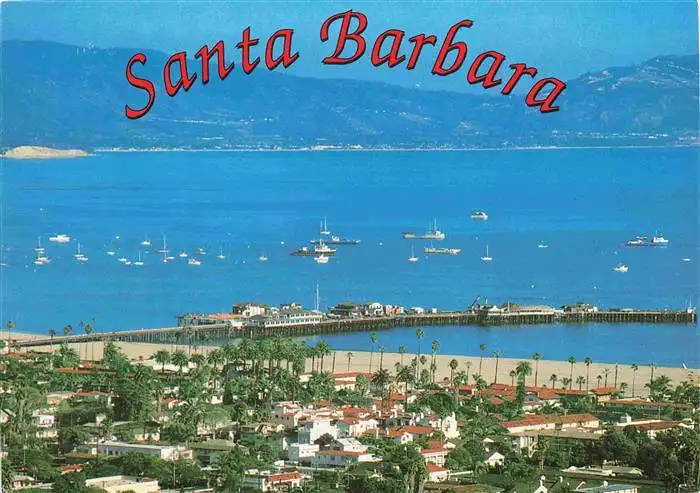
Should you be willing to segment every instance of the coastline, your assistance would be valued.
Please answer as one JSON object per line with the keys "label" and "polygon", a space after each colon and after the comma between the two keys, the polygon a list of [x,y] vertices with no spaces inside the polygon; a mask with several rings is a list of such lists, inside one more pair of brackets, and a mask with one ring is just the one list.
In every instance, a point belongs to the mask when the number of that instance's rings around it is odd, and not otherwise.
{"label": "coastline", "polygon": [[[379,369],[380,359],[379,352],[337,350],[330,353],[324,360],[324,369],[331,372],[335,353],[335,373],[354,372],[369,372],[371,359],[373,372]],[[443,354],[439,353],[436,357],[436,381],[451,377],[449,363],[454,359],[458,364],[456,371],[469,371],[469,382],[473,383],[472,375],[479,372],[479,355],[468,356]],[[635,395],[647,395],[644,385],[650,380],[651,369],[648,365],[639,363],[638,371],[634,372],[630,364],[617,364],[617,383],[626,382],[628,387],[627,396],[631,395],[632,382],[635,381]],[[164,349],[170,351],[182,349],[189,353],[191,349],[184,345],[147,343],[116,342],[124,354],[132,360],[148,360],[159,350]],[[556,387],[562,387],[561,378],[569,377],[572,368],[568,361],[550,360],[541,359],[539,365],[537,386],[552,387],[551,376],[557,375]],[[670,379],[672,386],[687,380],[700,384],[700,369],[695,368],[669,367],[654,367],[654,377],[665,375]],[[497,382],[511,384],[510,373],[521,360],[531,362],[533,373],[526,380],[526,385],[535,385],[535,362],[531,359],[505,358],[501,357],[498,361]],[[598,387],[597,375],[601,376],[601,386],[605,386],[604,370],[608,370],[607,385],[613,387],[615,376],[615,364],[605,363],[598,363],[594,361],[589,368],[589,389]],[[75,343],[68,344],[83,358],[87,356],[101,359],[105,342]],[[481,365],[483,378],[489,383],[493,382],[496,370],[496,358],[484,356]],[[385,352],[382,363],[393,375],[395,364],[401,362],[401,354]],[[573,368],[573,381],[579,376],[586,377],[586,367],[583,361],[577,361]],[[190,352],[207,354],[218,346],[198,346]],[[403,364],[409,364],[415,353],[407,353],[403,355]],[[13,334],[14,339],[39,337],[30,334]],[[50,352],[50,346],[31,348],[39,352]],[[427,361],[424,368],[429,369],[431,356],[429,352],[425,354]],[[311,371],[311,360],[308,359],[306,371]],[[353,353],[348,365],[348,353]],[[574,383],[571,388],[578,389],[578,385]]]}

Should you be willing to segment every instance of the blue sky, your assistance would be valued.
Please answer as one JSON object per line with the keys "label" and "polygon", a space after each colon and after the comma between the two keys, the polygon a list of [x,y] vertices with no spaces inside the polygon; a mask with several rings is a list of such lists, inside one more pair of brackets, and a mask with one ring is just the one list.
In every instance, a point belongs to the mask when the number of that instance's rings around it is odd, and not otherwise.
{"label": "blue sky", "polygon": [[[438,48],[425,52],[417,69],[409,72],[401,65],[392,69],[387,67],[373,68],[369,60],[371,43],[376,35],[389,28],[403,29],[409,37],[418,33],[435,33],[441,43],[450,25],[464,18],[471,19],[475,24],[458,35],[469,44],[468,62],[484,50],[496,50],[507,56],[506,63],[524,62],[539,69],[539,75],[565,79],[610,66],[634,64],[662,54],[689,54],[698,52],[698,16],[696,2],[684,1],[498,2],[320,2],[260,1],[238,2],[108,1],[46,2],[35,1],[2,3],[2,39],[48,40],[84,46],[153,49],[169,52],[187,50],[191,55],[202,45],[223,39],[237,63],[240,54],[233,48],[245,27],[251,26],[253,34],[264,42],[277,28],[288,27],[295,29],[294,46],[301,57],[287,72],[303,76],[369,79],[410,86],[418,85],[435,89],[465,90],[466,66],[450,77],[442,78],[430,75],[430,68]],[[368,53],[353,65],[324,67],[320,60],[332,52],[333,46],[319,40],[320,25],[329,15],[349,9],[360,11],[368,16]],[[406,38],[402,50],[408,55],[410,45]]]}

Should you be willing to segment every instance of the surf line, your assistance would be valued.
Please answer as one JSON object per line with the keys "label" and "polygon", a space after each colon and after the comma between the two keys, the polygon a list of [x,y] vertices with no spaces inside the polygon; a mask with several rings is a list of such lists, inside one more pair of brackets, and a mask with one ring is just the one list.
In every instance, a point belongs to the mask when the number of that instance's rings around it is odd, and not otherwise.
{"label": "surf line", "polygon": [[[367,16],[360,12],[350,10],[330,16],[323,22],[320,32],[320,41],[325,43],[331,40],[331,26],[340,23],[333,54],[322,59],[324,65],[348,65],[361,59],[367,50],[368,43],[363,35],[368,25]],[[420,56],[427,51],[427,47],[436,47],[439,39],[433,34],[417,34],[407,39],[412,45],[408,59],[402,51],[405,32],[397,29],[389,29],[377,36],[372,46],[370,61],[374,67],[385,66],[392,69],[406,62],[405,69],[412,70],[416,68]],[[460,29],[473,27],[473,20],[463,19],[450,27],[436,55],[431,71],[433,75],[444,77],[457,72],[465,62],[468,51],[467,42],[454,40]],[[467,70],[466,79],[469,84],[475,85],[480,84],[485,90],[497,86],[503,82],[501,68],[506,58],[503,54],[492,50],[478,54]],[[198,76],[197,72],[190,73],[188,69],[187,52],[181,51],[170,56],[163,68],[163,86],[168,96],[173,97],[182,89],[185,93],[191,88]],[[292,52],[293,28],[277,30],[268,40],[265,47],[264,64],[269,71],[274,70],[281,65],[285,70],[299,58],[299,52]],[[525,96],[525,104],[530,107],[537,107],[541,113],[550,113],[560,110],[554,103],[566,88],[566,84],[556,77],[547,77],[534,82]],[[151,80],[134,75],[133,66],[137,63],[144,65],[148,62],[145,53],[135,53],[126,65],[126,79],[132,87],[143,90],[148,94],[148,102],[141,108],[135,109],[125,104],[125,116],[130,119],[137,119],[144,116],[151,110],[156,98],[155,84]],[[218,77],[223,80],[229,76],[235,63],[225,64],[224,42],[220,40],[211,49],[205,44],[194,55],[201,60],[201,84],[206,85],[210,80],[210,61],[216,55]],[[251,36],[251,27],[243,30],[241,40],[234,46],[241,51],[241,68],[246,75],[252,73],[261,62],[260,57],[251,58],[251,49],[261,41]],[[514,63],[509,65],[512,72],[500,91],[502,95],[510,95],[523,77],[528,76],[534,81],[538,70],[523,63]],[[275,56],[275,47],[278,41],[282,41],[282,51]],[[350,55],[344,54],[348,48],[355,51]]]}

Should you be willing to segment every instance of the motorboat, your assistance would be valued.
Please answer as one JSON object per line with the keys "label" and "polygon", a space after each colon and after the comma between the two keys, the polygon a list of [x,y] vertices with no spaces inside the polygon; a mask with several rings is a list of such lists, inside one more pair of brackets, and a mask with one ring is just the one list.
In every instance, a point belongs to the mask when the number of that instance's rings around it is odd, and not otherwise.
{"label": "motorboat", "polygon": [[665,238],[664,238],[662,234],[656,233],[658,234],[655,234],[650,243],[654,246],[666,246],[669,242],[670,241]]}
{"label": "motorboat", "polygon": [[314,257],[314,261],[319,264],[327,264],[329,261],[329,257],[325,255],[321,255]]}
{"label": "motorboat", "polygon": [[417,256],[415,254],[413,246],[411,249],[411,255],[408,259],[408,261],[414,263],[418,261],[419,260]]}
{"label": "motorboat", "polygon": [[474,220],[488,220],[488,214],[484,211],[478,210],[471,212],[471,219]]}
{"label": "motorboat", "polygon": [[621,263],[612,269],[616,272],[625,273],[629,270],[627,266]]}
{"label": "motorboat", "polygon": [[188,265],[200,266],[201,265],[201,261],[195,258],[191,258],[189,259],[188,260]]}
{"label": "motorboat", "polygon": [[67,243],[71,241],[71,237],[67,235],[63,234],[57,234],[49,238],[49,241],[57,243]]}

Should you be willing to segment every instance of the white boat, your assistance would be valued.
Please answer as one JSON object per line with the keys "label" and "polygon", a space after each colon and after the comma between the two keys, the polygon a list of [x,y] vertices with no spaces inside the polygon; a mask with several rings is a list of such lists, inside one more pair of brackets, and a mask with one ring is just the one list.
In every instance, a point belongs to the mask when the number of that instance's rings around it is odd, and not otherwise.
{"label": "white boat", "polygon": [[126,264],[128,261],[128,259],[124,257],[122,257],[118,259],[119,262],[123,264]]}
{"label": "white boat", "polygon": [[453,255],[457,255],[461,253],[461,249],[455,248],[438,248],[432,246],[428,247],[424,247],[424,254],[440,254]]}
{"label": "white boat", "polygon": [[184,251],[179,254],[180,259],[181,258],[187,258],[188,256],[188,254]]}
{"label": "white boat", "polygon": [[326,236],[330,235],[332,233],[328,230],[327,225],[327,218],[324,217],[324,219],[321,223],[320,234]]}
{"label": "white boat", "polygon": [[200,247],[196,249],[196,253],[199,255],[206,255],[206,253],[205,249]]}
{"label": "white boat", "polygon": [[320,255],[315,257],[314,256],[314,261],[319,264],[327,264],[329,261],[330,257],[329,257],[325,255]]}
{"label": "white boat", "polygon": [[77,251],[73,256],[74,259],[78,261],[83,262],[87,261],[89,259],[82,253],[81,252],[81,246],[79,241],[77,244]]}
{"label": "white boat", "polygon": [[138,261],[134,261],[132,264],[132,265],[139,266],[143,266],[144,264],[144,263],[141,258],[141,252],[139,252],[138,255]]}
{"label": "white boat", "polygon": [[621,263],[617,266],[612,269],[616,272],[625,273],[629,270],[627,266]]}
{"label": "white boat", "polygon": [[681,261],[684,262],[689,262],[692,260],[689,258],[682,258]]}
{"label": "white boat", "polygon": [[485,262],[489,262],[493,260],[493,259],[489,254],[489,248],[487,244],[486,246],[486,252],[485,256],[481,257],[481,260]]}
{"label": "white boat", "polygon": [[38,241],[37,245],[34,249],[34,251],[39,253],[43,253],[45,250],[46,249],[41,246],[41,237],[38,237]]}
{"label": "white boat", "polygon": [[548,248],[548,245],[543,242],[540,242],[537,246],[537,248],[544,249]]}
{"label": "white boat", "polygon": [[429,225],[427,232],[425,234],[421,235],[411,232],[406,232],[401,235],[405,239],[418,239],[441,240],[445,240],[446,235],[438,229],[437,225],[436,220],[433,220],[433,223]]}
{"label": "white boat", "polygon": [[163,258],[167,261],[171,261],[175,259],[175,258],[176,257],[167,255]]}
{"label": "white boat", "polygon": [[263,262],[264,262],[268,261],[268,257],[264,254],[262,254],[262,255],[258,257],[258,261]]}
{"label": "white boat", "polygon": [[49,241],[59,243],[67,243],[71,241],[71,237],[67,235],[63,234],[56,234],[56,235],[49,238]]}
{"label": "white boat", "polygon": [[409,262],[416,262],[419,260],[417,256],[415,254],[413,246],[411,248],[411,255],[408,259]]}
{"label": "white boat", "polygon": [[39,265],[45,265],[49,263],[50,263],[50,259],[42,252],[37,252],[37,255],[35,259],[34,264]]}
{"label": "white boat", "polygon": [[486,212],[480,210],[476,210],[471,213],[471,219],[474,220],[487,220],[488,216]]}
{"label": "white boat", "polygon": [[225,260],[226,258],[226,257],[223,253],[223,248],[220,248],[220,252],[218,256],[217,254],[217,259],[221,260]]}
{"label": "white boat", "polygon": [[159,249],[156,250],[157,253],[169,253],[169,251],[167,247],[167,242],[166,237],[164,234],[162,237],[163,243],[163,247]]}
{"label": "white boat", "polygon": [[146,235],[144,240],[141,242],[141,246],[147,247],[151,246],[151,243]]}
{"label": "white boat", "polygon": [[651,244],[654,246],[664,246],[668,244],[669,240],[665,239],[662,234],[657,233],[652,239]]}
{"label": "white boat", "polygon": [[192,258],[188,259],[188,265],[192,265],[197,266],[201,265],[201,261],[195,258]]}
{"label": "white boat", "polygon": [[111,256],[115,256],[116,252],[112,250],[108,250],[106,253],[106,255]]}

